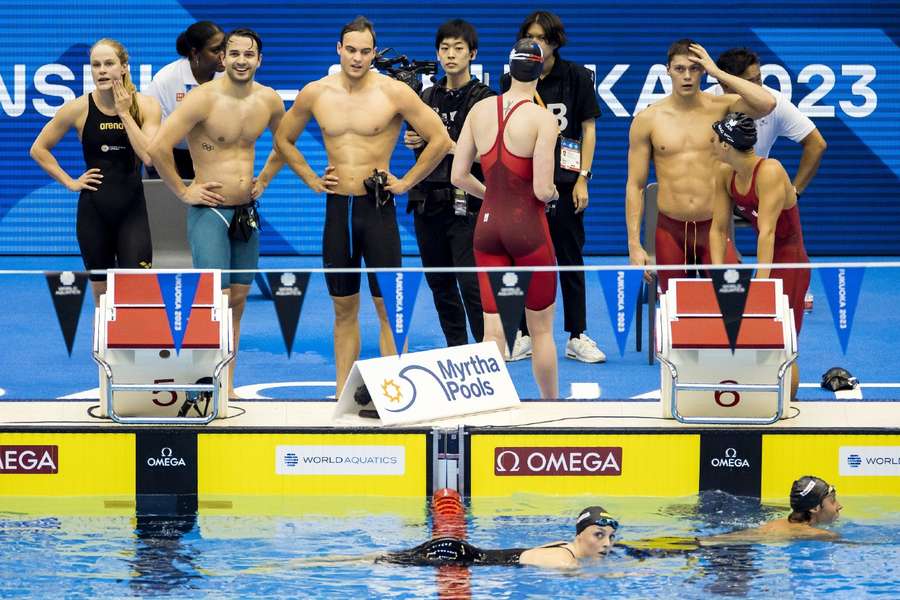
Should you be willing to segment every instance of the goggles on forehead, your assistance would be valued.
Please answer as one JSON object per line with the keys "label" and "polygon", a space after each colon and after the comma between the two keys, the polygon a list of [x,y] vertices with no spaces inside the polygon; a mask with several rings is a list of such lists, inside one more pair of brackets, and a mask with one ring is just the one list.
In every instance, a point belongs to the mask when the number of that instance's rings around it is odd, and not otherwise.
{"label": "goggles on forehead", "polygon": [[619,524],[617,520],[607,513],[603,513],[597,518],[592,521],[592,523],[601,527],[610,527],[616,530],[619,528]]}

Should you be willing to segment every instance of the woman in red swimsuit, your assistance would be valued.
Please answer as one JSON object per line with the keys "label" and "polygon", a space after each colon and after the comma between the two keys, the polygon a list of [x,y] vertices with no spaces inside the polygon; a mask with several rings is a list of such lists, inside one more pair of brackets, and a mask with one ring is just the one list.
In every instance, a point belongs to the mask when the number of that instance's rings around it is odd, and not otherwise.
{"label": "woman in red swimsuit", "polygon": [[[724,264],[726,239],[733,205],[750,221],[757,233],[757,262],[763,264],[770,263],[810,263],[804,245],[796,193],[787,173],[779,161],[758,156],[752,151],[756,140],[756,127],[753,119],[742,113],[729,113],[724,119],[713,124],[720,141],[717,147],[718,158],[724,163],[714,202],[713,220],[710,232],[711,259],[714,264]],[[802,268],[772,269],[762,268],[757,270],[756,277],[781,279],[793,313],[796,331],[799,337],[804,313],[804,299],[810,283],[810,270]],[[796,361],[793,366],[792,397],[796,396],[798,377]]]}
{"label": "woman in red swimsuit", "polygon": [[[557,198],[558,193],[553,182],[556,140],[558,135],[557,121],[551,113],[532,102],[543,60],[540,47],[531,40],[519,40],[510,54],[511,89],[503,96],[482,100],[470,111],[456,146],[451,178],[454,185],[470,194],[484,199],[474,234],[475,261],[477,266],[555,266],[556,262],[545,214],[545,204]],[[526,296],[526,318],[533,340],[533,370],[542,398],[558,398],[557,358],[553,332],[553,320],[556,292],[556,272],[533,272]],[[503,329],[487,273],[479,272],[479,280],[482,304],[485,312],[485,341],[495,340],[502,352],[506,345]],[[480,156],[485,183],[480,183],[470,172],[476,154]]]}

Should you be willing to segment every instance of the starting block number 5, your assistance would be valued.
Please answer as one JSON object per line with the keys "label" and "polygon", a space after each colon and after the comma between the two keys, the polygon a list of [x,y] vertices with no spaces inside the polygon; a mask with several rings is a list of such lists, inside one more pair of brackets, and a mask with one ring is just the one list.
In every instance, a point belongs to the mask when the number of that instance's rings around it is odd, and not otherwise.
{"label": "starting block number 5", "polygon": [[[156,405],[162,407],[167,407],[173,405],[178,399],[178,393],[170,390],[154,390],[152,393],[154,397],[152,401]],[[165,378],[161,379],[154,379],[154,383],[175,383],[175,379],[171,378]],[[206,378],[201,378],[196,381],[195,384],[201,384],[210,381]],[[160,394],[168,394],[169,398],[164,398],[156,397]]]}

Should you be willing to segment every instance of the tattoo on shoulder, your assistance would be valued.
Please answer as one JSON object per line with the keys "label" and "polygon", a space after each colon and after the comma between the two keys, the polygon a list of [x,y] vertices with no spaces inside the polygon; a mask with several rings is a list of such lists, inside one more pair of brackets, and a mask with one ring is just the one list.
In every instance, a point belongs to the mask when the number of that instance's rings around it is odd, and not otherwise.
{"label": "tattoo on shoulder", "polygon": [[212,145],[207,143],[202,143],[201,145],[203,149],[209,152],[213,151],[216,148]]}

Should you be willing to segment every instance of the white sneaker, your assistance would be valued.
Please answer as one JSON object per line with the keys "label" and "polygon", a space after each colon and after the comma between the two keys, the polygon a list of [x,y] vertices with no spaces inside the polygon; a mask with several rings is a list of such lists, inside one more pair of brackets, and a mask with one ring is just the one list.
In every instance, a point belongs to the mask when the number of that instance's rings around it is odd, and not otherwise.
{"label": "white sneaker", "polygon": [[601,363],[606,361],[606,356],[598,347],[596,343],[584,333],[581,333],[578,338],[568,340],[565,353],[566,357],[588,363]]}
{"label": "white sneaker", "polygon": [[512,362],[522,360],[532,356],[532,343],[529,335],[523,335],[520,330],[516,335],[511,356],[507,354],[505,358],[507,362]]}

